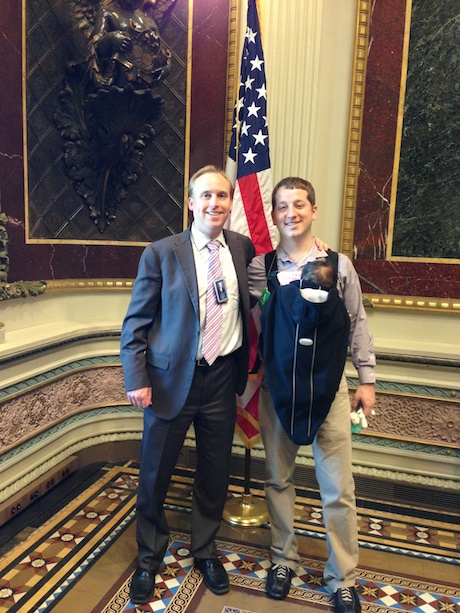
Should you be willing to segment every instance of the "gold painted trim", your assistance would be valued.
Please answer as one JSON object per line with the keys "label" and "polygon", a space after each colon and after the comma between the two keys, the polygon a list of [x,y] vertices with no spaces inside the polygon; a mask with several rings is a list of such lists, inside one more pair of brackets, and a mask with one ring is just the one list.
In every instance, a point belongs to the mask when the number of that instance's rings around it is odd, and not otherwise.
{"label": "gold painted trim", "polygon": [[237,94],[239,89],[239,82],[240,60],[238,51],[239,47],[238,42],[239,15],[238,4],[238,0],[229,0],[229,19],[228,42],[227,73],[227,85],[225,131],[223,160],[226,160],[228,155],[233,124],[233,112]]}
{"label": "gold painted trim", "polygon": [[432,311],[439,311],[449,313],[460,313],[460,300],[424,297],[416,297],[389,295],[369,294],[365,294],[364,297],[366,301],[370,302],[371,306],[377,308],[389,308],[405,310]]}
{"label": "gold painted trim", "polygon": [[353,253],[353,243],[358,179],[364,103],[370,22],[371,4],[369,0],[357,0],[356,34],[354,55],[352,68],[353,74],[352,81],[348,135],[348,142],[346,154],[346,168],[344,186],[344,197],[342,215],[340,243],[340,251],[352,259]]}
{"label": "gold painted trim", "polygon": [[193,0],[189,0],[188,30],[186,84],[186,117],[185,140],[185,155],[184,178],[184,190],[183,213],[183,229],[187,228],[190,222],[188,203],[188,187],[190,176],[190,154],[191,140],[190,136],[191,110],[192,72],[193,27]]}
{"label": "gold painted trim", "polygon": [[406,94],[410,30],[412,11],[412,0],[406,0],[406,9],[402,60],[399,97],[395,147],[393,165],[393,171],[392,186],[390,198],[390,205],[388,225],[388,236],[386,250],[386,260],[391,259],[396,205],[397,190],[399,175],[399,168],[401,152],[402,135],[404,114],[404,103]]}
{"label": "gold painted trim", "polygon": [[102,239],[101,240],[85,239],[31,239],[25,236],[25,245],[39,244],[44,245],[54,245],[63,244],[63,245],[104,246],[138,247],[144,247],[150,244],[153,241],[113,241]]}
{"label": "gold painted trim", "polygon": [[25,241],[26,245],[29,234],[29,201],[28,178],[28,161],[27,106],[27,47],[26,38],[27,34],[26,13],[26,0],[22,0],[22,22],[21,26],[22,40],[22,121],[23,143],[23,166],[24,210],[24,221]]}
{"label": "gold painted trim", "polygon": [[61,291],[84,290],[127,290],[131,291],[134,283],[134,279],[74,279],[52,280],[45,281],[47,293],[51,291],[57,292]]}

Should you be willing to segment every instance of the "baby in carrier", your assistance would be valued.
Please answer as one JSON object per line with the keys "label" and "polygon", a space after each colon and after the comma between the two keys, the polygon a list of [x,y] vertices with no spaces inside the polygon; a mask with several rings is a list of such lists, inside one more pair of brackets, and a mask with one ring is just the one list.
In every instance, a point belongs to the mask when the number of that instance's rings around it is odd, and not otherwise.
{"label": "baby in carrier", "polygon": [[339,386],[345,364],[350,326],[350,320],[344,304],[336,288],[338,255],[330,251],[328,258],[307,263],[303,268],[300,279],[283,284],[283,274],[273,270],[268,271],[267,285],[270,295],[261,311],[261,345],[265,374],[279,419],[291,440],[298,444],[310,444],[313,440],[317,430],[326,417]]}

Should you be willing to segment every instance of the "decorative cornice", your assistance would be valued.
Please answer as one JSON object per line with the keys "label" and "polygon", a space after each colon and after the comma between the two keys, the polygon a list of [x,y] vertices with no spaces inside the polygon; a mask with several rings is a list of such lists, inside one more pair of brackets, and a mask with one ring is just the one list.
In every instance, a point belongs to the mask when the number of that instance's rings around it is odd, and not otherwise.
{"label": "decorative cornice", "polygon": [[22,350],[0,357],[0,366],[13,363],[18,360],[22,360],[34,356],[69,345],[82,342],[83,341],[90,341],[99,339],[114,338],[118,339],[120,336],[120,329],[105,330],[97,332],[89,332],[87,333],[75,332],[71,338],[60,339],[55,341],[42,341],[39,347],[38,346]]}
{"label": "decorative cornice", "polygon": [[[45,444],[49,440],[64,432],[70,428],[104,418],[133,417],[141,417],[143,412],[139,409],[130,405],[112,405],[90,409],[69,416],[64,420],[54,424],[47,429],[40,432],[34,437],[15,446],[5,451],[1,455],[1,463],[5,465],[26,454],[31,450]],[[138,432],[142,432],[142,424]]]}
{"label": "decorative cornice", "polygon": [[377,351],[376,356],[377,361],[384,361],[404,363],[417,364],[429,366],[460,368],[460,357],[442,357],[421,355],[385,352]]}
{"label": "decorative cornice", "polygon": [[17,281],[19,282],[5,283],[0,283],[0,300],[5,300],[19,298],[35,297],[44,293],[47,284],[43,281]]}
{"label": "decorative cornice", "polygon": [[25,393],[14,396],[2,402],[1,406],[3,423],[0,439],[0,451],[5,452],[11,448],[29,440],[33,442],[39,434],[68,419],[78,415],[91,415],[93,419],[97,418],[97,413],[92,412],[108,406],[125,406],[127,402],[120,365],[119,367],[95,368],[70,373],[58,378],[47,385],[43,384]]}
{"label": "decorative cornice", "polygon": [[[403,471],[387,469],[381,469],[354,463],[353,468],[354,474],[395,481],[425,486],[460,491],[460,481],[411,473],[408,471]],[[303,466],[315,467],[314,457],[298,454],[296,458],[296,464]],[[246,449],[241,445],[233,445],[232,452],[237,455],[245,455]],[[258,458],[265,458],[265,453],[263,449],[251,449],[251,455]],[[190,439],[185,443],[189,446],[194,446],[194,441]]]}
{"label": "decorative cornice", "polygon": [[[392,381],[378,380],[375,384],[375,388],[376,392],[391,395],[409,396],[423,398],[435,398],[441,400],[446,400],[450,402],[460,402],[460,394],[459,390],[448,388],[443,388],[435,386],[411,384]],[[355,390],[359,385],[359,379],[356,377],[347,376],[347,384],[350,390]]]}
{"label": "decorative cornice", "polygon": [[86,438],[71,445],[51,458],[42,463],[16,481],[0,491],[0,502],[4,501],[23,489],[66,459],[82,450],[105,443],[135,440],[140,440],[143,433],[134,431],[135,432],[129,432],[105,434]]}

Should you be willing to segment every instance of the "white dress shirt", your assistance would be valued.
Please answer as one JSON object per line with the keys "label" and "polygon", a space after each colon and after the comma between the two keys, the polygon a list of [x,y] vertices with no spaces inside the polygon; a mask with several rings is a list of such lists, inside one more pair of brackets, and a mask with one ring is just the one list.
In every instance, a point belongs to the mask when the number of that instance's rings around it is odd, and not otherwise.
{"label": "white dress shirt", "polygon": [[[231,253],[225,241],[223,232],[215,239],[220,242],[219,254],[221,262],[228,300],[222,304],[223,322],[221,347],[220,356],[227,355],[237,350],[242,344],[243,333],[242,320],[239,305],[239,294],[238,281]],[[195,227],[192,222],[191,231],[191,236],[196,272],[199,298],[200,330],[197,359],[201,359],[203,355],[202,349],[206,312],[206,300],[209,250],[206,245],[211,239]]]}

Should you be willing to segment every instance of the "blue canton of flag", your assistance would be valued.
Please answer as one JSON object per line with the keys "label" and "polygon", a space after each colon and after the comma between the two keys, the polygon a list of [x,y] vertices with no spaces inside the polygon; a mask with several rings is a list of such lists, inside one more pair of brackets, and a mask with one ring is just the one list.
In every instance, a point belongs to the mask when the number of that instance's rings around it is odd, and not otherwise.
{"label": "blue canton of flag", "polygon": [[229,155],[235,162],[238,150],[237,179],[243,176],[270,168],[269,146],[267,120],[267,97],[264,58],[260,36],[259,22],[255,0],[250,0],[248,8],[247,27],[242,57],[240,83],[238,98],[234,111],[234,118]]}
{"label": "blue canton of flag", "polygon": [[229,224],[231,229],[250,236],[258,253],[267,253],[273,249],[276,234],[271,217],[271,196],[272,184],[269,149],[269,141],[267,121],[267,95],[265,70],[256,0],[249,0],[246,32],[241,62],[239,91],[233,114],[233,127],[226,169],[228,175],[234,186],[233,208]]}

